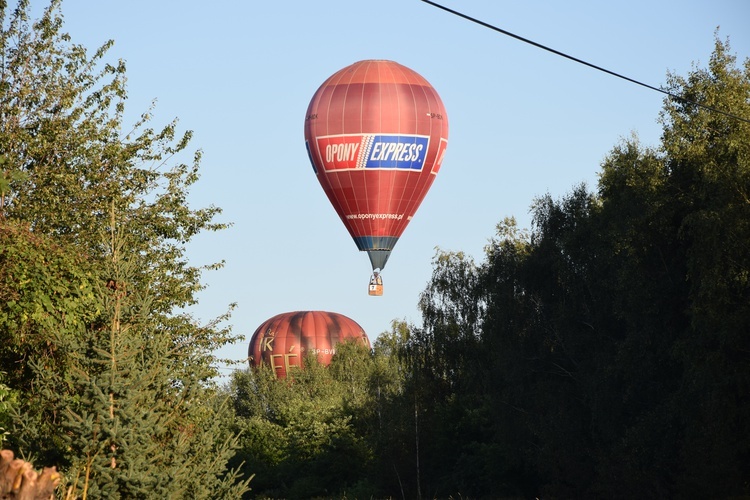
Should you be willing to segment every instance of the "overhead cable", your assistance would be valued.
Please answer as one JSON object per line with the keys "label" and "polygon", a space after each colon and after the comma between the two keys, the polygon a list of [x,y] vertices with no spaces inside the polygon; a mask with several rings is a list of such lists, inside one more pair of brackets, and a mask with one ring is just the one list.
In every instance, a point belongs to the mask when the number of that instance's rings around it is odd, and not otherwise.
{"label": "overhead cable", "polygon": [[659,92],[677,100],[695,105],[701,108],[721,114],[731,118],[750,123],[750,119],[743,118],[710,106],[709,106],[689,100],[658,87],[653,86],[623,75],[583,60],[520,36],[485,22],[439,4],[430,0],[420,0],[426,3],[462,18],[518,40],[581,64],[616,77],[649,89]]}

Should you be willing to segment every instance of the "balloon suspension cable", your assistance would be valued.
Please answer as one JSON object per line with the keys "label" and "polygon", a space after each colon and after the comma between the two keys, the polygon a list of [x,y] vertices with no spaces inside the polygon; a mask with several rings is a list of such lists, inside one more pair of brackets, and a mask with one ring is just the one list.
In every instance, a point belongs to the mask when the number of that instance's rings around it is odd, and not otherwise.
{"label": "balloon suspension cable", "polygon": [[750,123],[750,119],[743,118],[719,109],[696,102],[685,98],[658,87],[653,86],[585,61],[549,47],[520,36],[480,20],[444,6],[430,0],[420,0],[423,2],[470,21],[495,31],[570,60],[627,81],[664,94],[678,101],[691,104],[709,111],[715,112],[734,119],[748,123]]}

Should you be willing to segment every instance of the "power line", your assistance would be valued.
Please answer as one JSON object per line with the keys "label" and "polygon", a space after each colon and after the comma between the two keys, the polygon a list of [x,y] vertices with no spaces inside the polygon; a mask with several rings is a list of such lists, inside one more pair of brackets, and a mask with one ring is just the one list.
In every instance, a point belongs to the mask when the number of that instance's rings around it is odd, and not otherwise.
{"label": "power line", "polygon": [[649,89],[659,92],[679,101],[689,103],[710,111],[716,112],[731,118],[750,123],[750,120],[732,114],[706,105],[689,100],[658,87],[653,86],[623,75],[583,60],[520,36],[480,20],[444,6],[430,0],[421,0],[424,2],[438,8],[462,18],[518,40],[581,64],[616,77]]}

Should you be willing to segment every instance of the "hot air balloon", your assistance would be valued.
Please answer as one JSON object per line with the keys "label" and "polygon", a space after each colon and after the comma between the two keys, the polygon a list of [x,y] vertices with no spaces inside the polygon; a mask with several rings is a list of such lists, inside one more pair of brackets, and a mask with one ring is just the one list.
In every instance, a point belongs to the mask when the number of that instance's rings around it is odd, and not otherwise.
{"label": "hot air balloon", "polygon": [[302,367],[305,354],[312,351],[316,354],[319,362],[327,367],[336,351],[336,345],[350,339],[361,343],[369,348],[370,344],[368,337],[360,325],[350,318],[338,313],[323,311],[296,311],[275,315],[261,324],[252,335],[248,350],[249,362],[253,367],[265,362],[271,365],[279,378],[285,378],[292,366]]}
{"label": "hot air balloon", "polygon": [[396,62],[385,60],[363,60],[341,69],[326,80],[315,93],[308,107],[304,129],[307,151],[315,174],[328,198],[359,249],[368,253],[373,271],[370,286],[370,295],[382,295],[382,279],[380,275],[395,245],[419,207],[439,171],[447,145],[448,121],[445,109],[439,95],[426,79],[414,71]]}

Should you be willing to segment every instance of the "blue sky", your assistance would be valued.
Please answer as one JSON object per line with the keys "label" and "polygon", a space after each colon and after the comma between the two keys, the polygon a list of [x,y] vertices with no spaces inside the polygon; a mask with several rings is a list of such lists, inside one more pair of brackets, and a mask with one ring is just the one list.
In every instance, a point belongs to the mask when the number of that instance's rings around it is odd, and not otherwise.
{"label": "blue sky", "polygon": [[[122,1],[64,0],[65,30],[92,51],[110,38],[115,41],[109,60],[125,59],[128,67],[128,113],[133,121],[155,98],[154,127],[179,117],[180,129],[195,131],[191,151],[203,150],[201,178],[189,199],[194,208],[214,204],[224,209],[219,221],[234,223],[230,230],[198,237],[189,248],[190,261],[197,265],[226,260],[224,269],[205,274],[206,289],[191,314],[204,323],[224,312],[230,302],[238,303],[230,324],[247,339],[218,353],[237,360],[246,358],[248,340],[257,326],[277,313],[298,310],[327,310],[347,315],[362,325],[372,341],[396,319],[419,324],[418,299],[430,278],[436,249],[465,252],[481,262],[484,248],[502,218],[514,215],[520,227],[530,227],[529,209],[535,198],[548,193],[558,199],[582,181],[595,189],[600,163],[618,142],[636,132],[644,145],[658,145],[661,129],[657,121],[664,95],[546,52],[450,14],[419,0],[321,0],[317,2],[141,0]],[[366,253],[359,253],[313,175],[304,147],[303,126],[307,105],[320,84],[337,70],[362,59],[390,59],[416,70],[436,88],[446,106],[450,127],[448,149],[440,174],[394,251],[384,271],[385,293],[381,298],[366,295],[370,269]],[[716,28],[742,62],[750,56],[750,4],[745,0],[524,1],[442,0],[440,4],[578,58],[656,87],[665,83],[668,71],[684,76],[694,64],[704,68],[713,49]]]}

